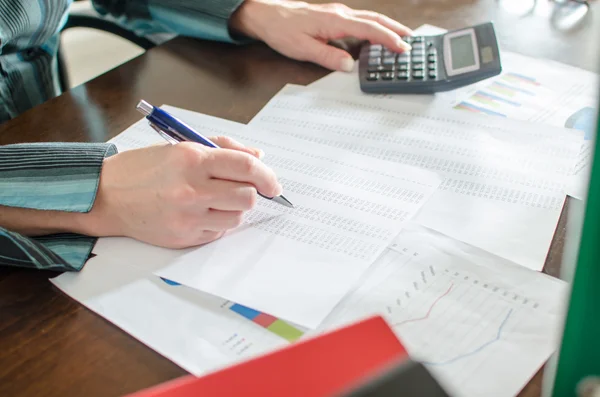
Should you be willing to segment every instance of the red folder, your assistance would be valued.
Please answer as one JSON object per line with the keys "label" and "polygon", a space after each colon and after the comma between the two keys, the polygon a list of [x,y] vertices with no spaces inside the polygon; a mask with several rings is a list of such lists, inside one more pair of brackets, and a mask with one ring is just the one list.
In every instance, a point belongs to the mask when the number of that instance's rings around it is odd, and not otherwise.
{"label": "red folder", "polygon": [[361,322],[291,345],[287,347],[218,371],[199,378],[188,376],[145,390],[133,394],[128,397],[191,397],[244,396],[277,397],[328,397],[340,393],[365,378],[376,374],[390,365],[408,358],[404,348],[384,319],[380,317],[373,317]]}

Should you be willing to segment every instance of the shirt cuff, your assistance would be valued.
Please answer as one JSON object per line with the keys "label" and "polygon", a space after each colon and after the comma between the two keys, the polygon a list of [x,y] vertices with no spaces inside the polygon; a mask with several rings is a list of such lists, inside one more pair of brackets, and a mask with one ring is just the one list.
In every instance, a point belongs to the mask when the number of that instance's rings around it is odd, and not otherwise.
{"label": "shirt cuff", "polygon": [[35,143],[0,146],[0,205],[14,207],[42,210],[53,210],[71,212],[87,212],[92,208],[97,192],[103,159],[116,153],[116,146],[107,143],[95,144],[71,143]]}
{"label": "shirt cuff", "polygon": [[96,238],[71,234],[60,234],[35,238],[31,238],[0,228],[0,265],[58,271],[80,271],[88,259],[95,244]]}
{"label": "shirt cuff", "polygon": [[102,15],[109,15],[117,19],[119,24],[141,35],[147,36],[162,33],[171,33],[201,39],[237,43],[244,43],[252,40],[236,35],[232,35],[229,28],[229,20],[234,13],[245,0],[169,0],[126,1],[102,0],[94,0],[93,3],[96,10]]}

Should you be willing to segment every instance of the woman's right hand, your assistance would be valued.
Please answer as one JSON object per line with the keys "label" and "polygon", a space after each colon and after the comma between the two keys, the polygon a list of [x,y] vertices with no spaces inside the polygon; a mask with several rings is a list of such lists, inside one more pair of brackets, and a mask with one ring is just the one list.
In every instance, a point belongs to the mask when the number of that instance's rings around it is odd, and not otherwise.
{"label": "woman's right hand", "polygon": [[226,137],[211,138],[221,149],[208,148],[199,144],[186,142],[173,145],[154,146],[120,153],[104,160],[97,197],[92,210],[87,215],[86,234],[96,236],[127,236],[155,245],[171,248],[181,248],[195,246],[212,241],[222,236],[224,232],[241,224],[244,213],[254,207],[257,200],[257,191],[269,197],[281,194],[281,187],[273,171],[258,160],[261,150],[248,148]]}

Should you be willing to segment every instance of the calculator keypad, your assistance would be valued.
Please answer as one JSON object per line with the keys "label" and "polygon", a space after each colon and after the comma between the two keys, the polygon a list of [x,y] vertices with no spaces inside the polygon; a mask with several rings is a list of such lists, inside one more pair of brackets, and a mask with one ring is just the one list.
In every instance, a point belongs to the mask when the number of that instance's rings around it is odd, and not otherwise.
{"label": "calculator keypad", "polygon": [[413,81],[436,80],[438,76],[437,72],[438,60],[438,55],[435,47],[432,42],[427,43],[426,38],[421,36],[405,37],[402,39],[413,46],[411,52],[395,53],[380,45],[370,45],[368,52],[368,68],[367,81],[391,80]]}

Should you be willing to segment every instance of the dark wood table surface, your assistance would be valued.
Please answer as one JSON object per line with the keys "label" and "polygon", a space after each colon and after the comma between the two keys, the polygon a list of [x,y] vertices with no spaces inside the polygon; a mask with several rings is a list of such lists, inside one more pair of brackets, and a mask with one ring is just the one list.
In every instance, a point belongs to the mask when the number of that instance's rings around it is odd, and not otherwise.
{"label": "dark wood table surface", "polygon": [[[325,75],[327,71],[317,66],[286,59],[260,43],[239,47],[231,45],[178,38],[159,47],[0,126],[0,144],[43,141],[104,141],[118,134],[140,118],[134,107],[141,97],[155,104],[169,104],[240,122],[248,122],[286,83],[307,84]],[[47,281],[52,273],[14,269],[0,269],[0,396],[116,397],[184,375],[185,371],[60,292]],[[451,29],[490,20],[494,20],[502,48],[532,56],[556,60],[594,71],[598,54],[589,47],[598,24],[596,13],[600,11],[595,3],[582,24],[566,30],[549,16],[553,6],[550,1],[506,0],[403,0],[349,0],[344,3],[357,8],[370,8],[395,18],[414,28],[427,23]],[[553,275],[558,275],[565,235],[566,207],[552,245],[544,271]],[[523,391],[522,396],[540,396],[541,370]],[[536,3],[530,13],[514,9]]]}

